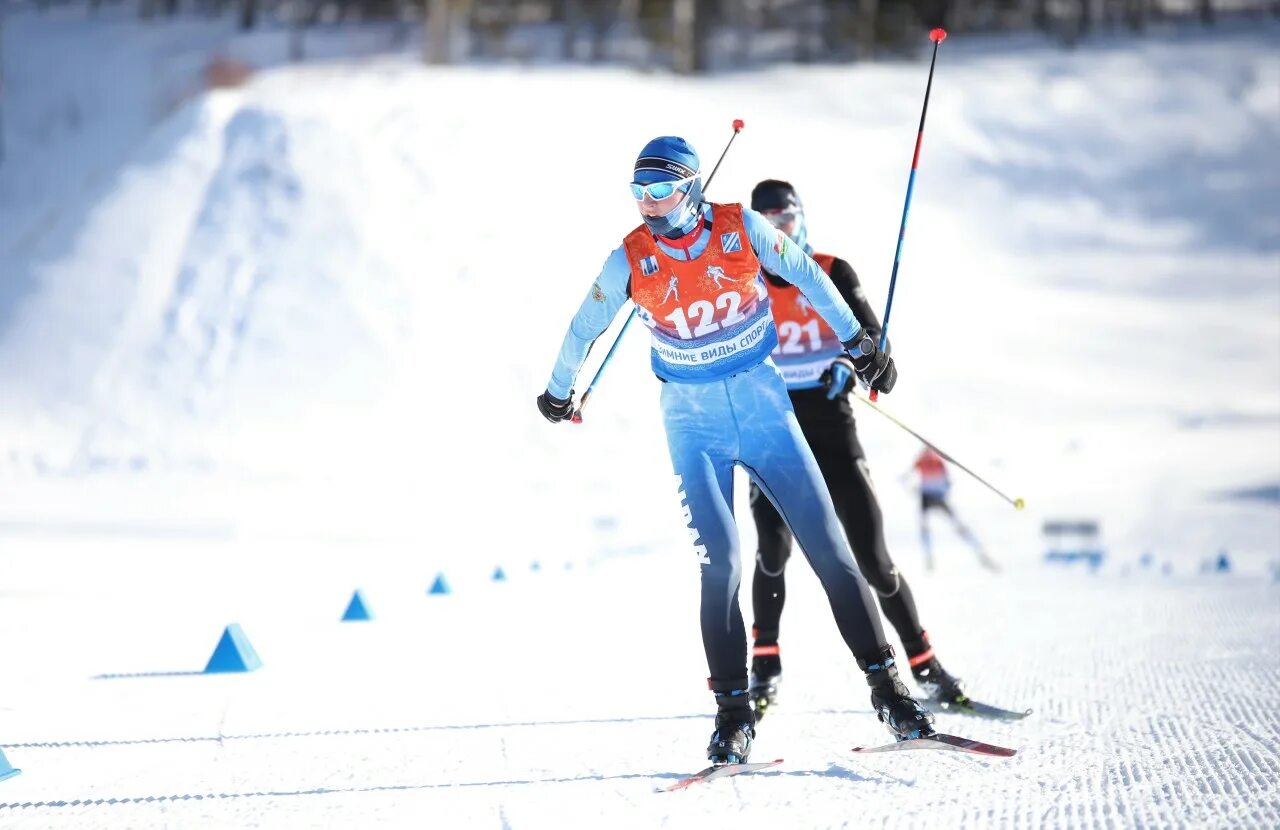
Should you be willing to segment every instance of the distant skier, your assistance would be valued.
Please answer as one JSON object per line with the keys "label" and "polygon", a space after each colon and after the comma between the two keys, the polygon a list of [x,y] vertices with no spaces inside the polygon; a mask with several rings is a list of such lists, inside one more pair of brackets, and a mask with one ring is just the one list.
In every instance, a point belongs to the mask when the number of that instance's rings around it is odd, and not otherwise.
{"label": "distant skier", "polygon": [[[860,577],[813,456],[793,416],[783,380],[769,356],[778,340],[762,279],[762,266],[802,289],[852,353],[848,365],[871,386],[887,394],[896,383],[896,366],[868,335],[817,263],[760,215],[737,204],[704,203],[698,155],[681,137],[656,137],[643,148],[634,166],[631,189],[643,220],[610,255],[570,325],[546,391],[537,398],[538,410],[553,423],[573,417],[573,384],[593,340],[604,332],[628,296],[647,313],[641,316],[652,329],[652,368],[660,380],[664,426],[690,537],[701,566],[701,632],[718,713],[707,755],[714,764],[747,760],[755,733],[755,716],[749,697],[746,635],[738,600],[741,570],[737,531],[732,518],[734,466],[741,465],[786,516],[827,594],[842,637],[866,676],[877,715],[900,740],[934,733],[931,715],[914,700],[899,677],[893,649],[887,645],[866,584]],[[684,298],[669,305],[662,281],[652,279],[654,260],[683,281]],[[706,271],[709,264],[722,268],[727,279],[744,287],[718,292]]]}
{"label": "distant skier", "polygon": [[[848,396],[855,383],[855,374],[836,334],[814,314],[808,298],[787,281],[767,271],[765,275],[780,343],[773,356],[783,375],[800,427],[813,451],[862,574],[877,593],[881,608],[901,639],[915,679],[928,697],[942,704],[963,701],[963,684],[943,669],[920,622],[912,592],[887,552],[882,513],[876,498]],[[751,502],[759,543],[752,589],[754,617],[750,689],[759,718],[776,702],[781,675],[779,628],[785,597],[785,569],[792,546],[792,535],[774,505],[752,484]],[[792,184],[771,178],[756,185],[751,194],[751,208],[761,213],[823,267],[867,334],[878,342],[882,328],[849,262],[828,254],[814,254],[808,242],[803,206]]]}
{"label": "distant skier", "polygon": [[948,503],[947,498],[951,486],[943,458],[931,448],[926,446],[916,460],[911,470],[919,475],[921,500],[920,517],[920,530],[927,570],[934,570],[934,560],[927,513],[932,510],[941,511],[950,519],[957,534],[969,544],[976,554],[981,565],[989,570],[996,572],[1000,570],[999,565],[987,555],[981,544],[966,525],[962,523]]}

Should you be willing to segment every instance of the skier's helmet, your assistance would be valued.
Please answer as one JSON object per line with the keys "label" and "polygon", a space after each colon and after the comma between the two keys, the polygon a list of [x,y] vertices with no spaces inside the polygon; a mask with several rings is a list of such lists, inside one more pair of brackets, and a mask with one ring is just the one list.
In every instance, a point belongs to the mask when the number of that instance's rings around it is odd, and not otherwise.
{"label": "skier's helmet", "polygon": [[751,208],[762,214],[777,227],[789,227],[792,240],[803,250],[809,251],[803,205],[793,185],[785,181],[774,179],[767,179],[757,184],[751,194]]}
{"label": "skier's helmet", "polygon": [[669,234],[687,225],[697,214],[702,202],[702,183],[699,158],[696,152],[682,137],[662,136],[649,141],[640,152],[633,169],[632,192],[639,202],[647,196],[655,200],[668,197],[677,190],[685,195],[672,210],[661,216],[643,216],[644,221],[653,233],[660,236]]}

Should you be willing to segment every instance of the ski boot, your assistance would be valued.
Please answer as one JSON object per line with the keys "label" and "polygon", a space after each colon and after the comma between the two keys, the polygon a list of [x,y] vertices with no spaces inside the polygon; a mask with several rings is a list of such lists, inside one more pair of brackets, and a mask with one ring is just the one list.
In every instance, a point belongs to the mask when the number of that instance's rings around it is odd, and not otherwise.
{"label": "ski boot", "polygon": [[899,677],[892,647],[886,645],[881,652],[869,660],[858,657],[857,663],[866,674],[867,682],[871,689],[871,700],[879,718],[899,742],[929,736],[936,733],[933,723],[933,716],[913,698]]}
{"label": "ski boot", "polygon": [[779,650],[777,645],[756,645],[753,649],[752,667],[750,675],[749,694],[755,710],[757,722],[763,718],[772,706],[776,704],[782,674]]}
{"label": "ski boot", "polygon": [[[714,689],[718,709],[714,731],[707,752],[707,758],[715,765],[747,763],[755,734],[755,715],[750,704],[750,696],[747,690],[741,688],[719,691]],[[742,685],[739,680],[732,685]]]}
{"label": "ski boot", "polygon": [[936,657],[926,632],[922,632],[919,640],[903,642],[910,656],[909,661],[914,679],[926,699],[942,708],[967,703],[968,699],[964,692],[963,682],[946,671]]}

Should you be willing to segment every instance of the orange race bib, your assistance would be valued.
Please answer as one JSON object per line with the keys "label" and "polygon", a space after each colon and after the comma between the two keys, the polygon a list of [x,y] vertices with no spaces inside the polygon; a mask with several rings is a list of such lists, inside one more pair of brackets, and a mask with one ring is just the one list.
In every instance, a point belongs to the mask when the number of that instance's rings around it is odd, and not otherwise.
{"label": "orange race bib", "polygon": [[770,312],[770,301],[758,260],[750,244],[742,218],[742,207],[735,204],[713,204],[710,242],[701,254],[689,262],[664,252],[644,224],[625,237],[624,245],[631,269],[630,288],[640,318],[652,331],[652,367],[659,377],[676,382],[704,382],[735,374],[762,362],[778,342]]}
{"label": "orange race bib", "polygon": [[[779,286],[766,280],[778,337],[778,344],[773,352],[773,359],[790,389],[819,388],[821,375],[844,350],[841,341],[834,331],[816,311],[802,292],[793,285]],[[816,254],[812,256],[828,275],[835,257],[825,254]]]}

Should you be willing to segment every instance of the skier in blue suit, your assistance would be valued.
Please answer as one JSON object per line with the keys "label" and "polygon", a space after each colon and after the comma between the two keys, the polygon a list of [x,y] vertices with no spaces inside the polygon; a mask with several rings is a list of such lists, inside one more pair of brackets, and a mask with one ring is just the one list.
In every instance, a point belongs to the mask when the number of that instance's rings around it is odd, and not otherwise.
{"label": "skier in blue suit", "polygon": [[763,216],[740,205],[704,203],[698,154],[682,138],[663,136],[646,143],[634,165],[631,188],[643,220],[610,255],[570,324],[545,392],[536,399],[540,413],[554,423],[573,416],[573,384],[589,349],[629,297],[652,335],[652,369],[662,382],[661,410],[688,531],[701,567],[701,630],[718,712],[708,754],[713,763],[746,762],[756,731],[748,690],[747,639],[739,604],[741,573],[739,541],[733,515],[733,469],[740,465],[783,516],[826,591],[839,631],[867,679],[876,714],[899,740],[933,734],[932,716],[914,700],[899,678],[893,649],[887,644],[870,592],[851,554],[821,472],[797,422],[784,381],[769,356],[778,342],[762,268],[798,287],[841,339],[861,380],[884,394],[896,383],[896,366],[863,329],[823,269]]}

